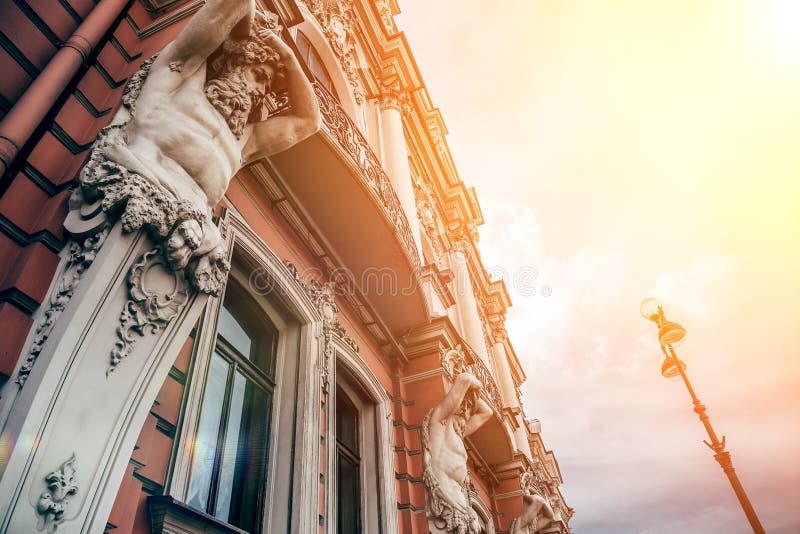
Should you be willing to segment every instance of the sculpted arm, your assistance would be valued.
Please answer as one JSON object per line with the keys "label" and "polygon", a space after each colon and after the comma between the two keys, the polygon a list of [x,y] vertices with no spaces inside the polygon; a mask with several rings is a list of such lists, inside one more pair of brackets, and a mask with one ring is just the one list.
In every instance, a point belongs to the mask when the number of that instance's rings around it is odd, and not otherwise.
{"label": "sculpted arm", "polygon": [[454,414],[458,409],[467,393],[472,389],[480,389],[480,383],[475,376],[469,373],[462,372],[455,380],[453,385],[445,397],[433,410],[431,414],[431,421],[438,422]]}
{"label": "sculpted arm", "polygon": [[464,432],[464,436],[468,436],[475,432],[479,428],[488,421],[492,414],[492,410],[486,402],[481,398],[479,396],[476,405],[476,410],[465,426]]}
{"label": "sculpted arm", "polygon": [[191,75],[205,62],[209,55],[217,49],[229,35],[243,38],[248,35],[251,22],[255,14],[255,0],[206,0],[205,5],[197,12],[171,45],[163,52],[164,61],[177,64],[177,70],[185,76]]}
{"label": "sculpted arm", "polygon": [[280,152],[309,137],[319,130],[321,121],[317,100],[311,85],[291,48],[273,33],[268,43],[279,53],[286,70],[285,72],[288,88],[288,95],[292,110],[290,114],[273,117],[254,125],[252,134],[243,152],[243,159],[245,163]]}

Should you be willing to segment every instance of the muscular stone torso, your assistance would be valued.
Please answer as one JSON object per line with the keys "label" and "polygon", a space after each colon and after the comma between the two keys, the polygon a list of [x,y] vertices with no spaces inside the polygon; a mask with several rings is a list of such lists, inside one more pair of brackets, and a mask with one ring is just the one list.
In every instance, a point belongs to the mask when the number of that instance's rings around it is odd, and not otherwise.
{"label": "muscular stone torso", "polygon": [[248,137],[249,127],[241,139],[237,139],[230,130],[225,120],[208,101],[204,93],[206,70],[204,66],[188,77],[182,77],[157,60],[143,86],[134,116],[127,127],[128,149],[136,161],[132,162],[142,174],[176,190],[176,195],[183,196],[190,192],[196,196],[203,195],[207,204],[214,207],[223,197],[231,177],[240,168],[242,149]]}
{"label": "muscular stone torso", "polygon": [[431,467],[438,472],[440,483],[451,485],[450,489],[458,494],[462,491],[461,486],[467,477],[467,453],[462,438],[455,432],[453,417],[449,417],[442,422],[431,425]]}

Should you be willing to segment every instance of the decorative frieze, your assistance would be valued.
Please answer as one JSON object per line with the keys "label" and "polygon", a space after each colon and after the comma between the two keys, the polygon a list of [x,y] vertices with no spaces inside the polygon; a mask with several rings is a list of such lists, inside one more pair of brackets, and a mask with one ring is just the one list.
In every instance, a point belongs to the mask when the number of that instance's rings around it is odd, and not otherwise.
{"label": "decorative frieze", "polygon": [[375,5],[381,20],[384,29],[388,35],[393,35],[398,32],[393,16],[394,18],[389,0],[376,0]]}
{"label": "decorative frieze", "polygon": [[413,181],[416,203],[417,215],[423,230],[428,237],[432,247],[434,256],[434,262],[440,270],[445,269],[446,266],[439,228],[441,227],[439,214],[436,208],[436,204],[434,195],[429,186],[418,174]]}
{"label": "decorative frieze", "polygon": [[51,472],[44,478],[49,491],[41,493],[36,506],[36,512],[39,516],[36,527],[40,531],[45,531],[49,534],[53,534],[57,529],[59,524],[63,523],[69,502],[69,497],[77,492],[79,488],[76,480],[75,459],[75,453],[58,468]]}

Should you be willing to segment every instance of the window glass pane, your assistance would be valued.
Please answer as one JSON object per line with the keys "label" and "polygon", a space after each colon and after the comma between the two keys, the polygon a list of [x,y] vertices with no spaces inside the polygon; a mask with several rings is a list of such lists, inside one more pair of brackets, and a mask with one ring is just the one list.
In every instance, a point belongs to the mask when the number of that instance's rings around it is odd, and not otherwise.
{"label": "window glass pane", "polygon": [[228,521],[229,515],[236,462],[239,449],[240,433],[242,425],[242,415],[244,404],[246,380],[242,374],[236,372],[230,400],[228,425],[225,433],[225,437],[221,459],[217,498],[214,515],[224,521]]}
{"label": "window glass pane", "polygon": [[190,485],[188,495],[187,503],[191,506],[203,511],[207,509],[209,493],[218,441],[219,429],[229,368],[230,366],[220,355],[215,353],[212,357],[207,384],[205,390],[198,432],[194,442]]}
{"label": "window glass pane", "polygon": [[226,303],[221,309],[219,320],[218,333],[222,337],[245,357],[249,358],[251,353],[252,341],[251,337],[247,332],[244,327],[231,312],[228,308],[229,304],[226,298]]}
{"label": "window glass pane", "polygon": [[252,382],[247,381],[244,408],[240,430],[239,448],[237,456],[230,511],[230,523],[250,532],[257,531],[262,507],[264,503],[263,493],[268,455],[271,406],[271,397],[269,393],[261,389]]}
{"label": "window glass pane", "polygon": [[336,438],[339,443],[343,445],[354,454],[358,455],[358,413],[356,407],[345,392],[341,388],[337,388],[336,401]]}
{"label": "window glass pane", "polygon": [[308,39],[302,32],[298,31],[296,41],[299,50],[303,59],[316,80],[322,85],[338,100],[338,96],[333,86],[332,80],[320,56]]}
{"label": "window glass pane", "polygon": [[337,458],[337,483],[338,487],[337,530],[338,534],[352,534],[360,532],[360,521],[359,512],[360,506],[359,483],[359,466],[340,453]]}

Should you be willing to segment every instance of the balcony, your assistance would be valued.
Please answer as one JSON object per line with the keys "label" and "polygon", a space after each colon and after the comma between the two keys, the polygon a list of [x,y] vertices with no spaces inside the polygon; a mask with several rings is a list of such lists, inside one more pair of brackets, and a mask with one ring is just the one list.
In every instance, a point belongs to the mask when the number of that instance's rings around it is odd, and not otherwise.
{"label": "balcony", "polygon": [[421,264],[408,222],[389,179],[376,156],[356,125],[336,100],[319,84],[315,82],[314,87],[323,120],[322,129],[317,134],[286,151],[270,158],[272,169],[282,180],[300,212],[308,218],[324,242],[335,263],[346,268],[346,273],[355,288],[376,311],[381,321],[395,334],[427,322],[429,314],[419,279]]}

